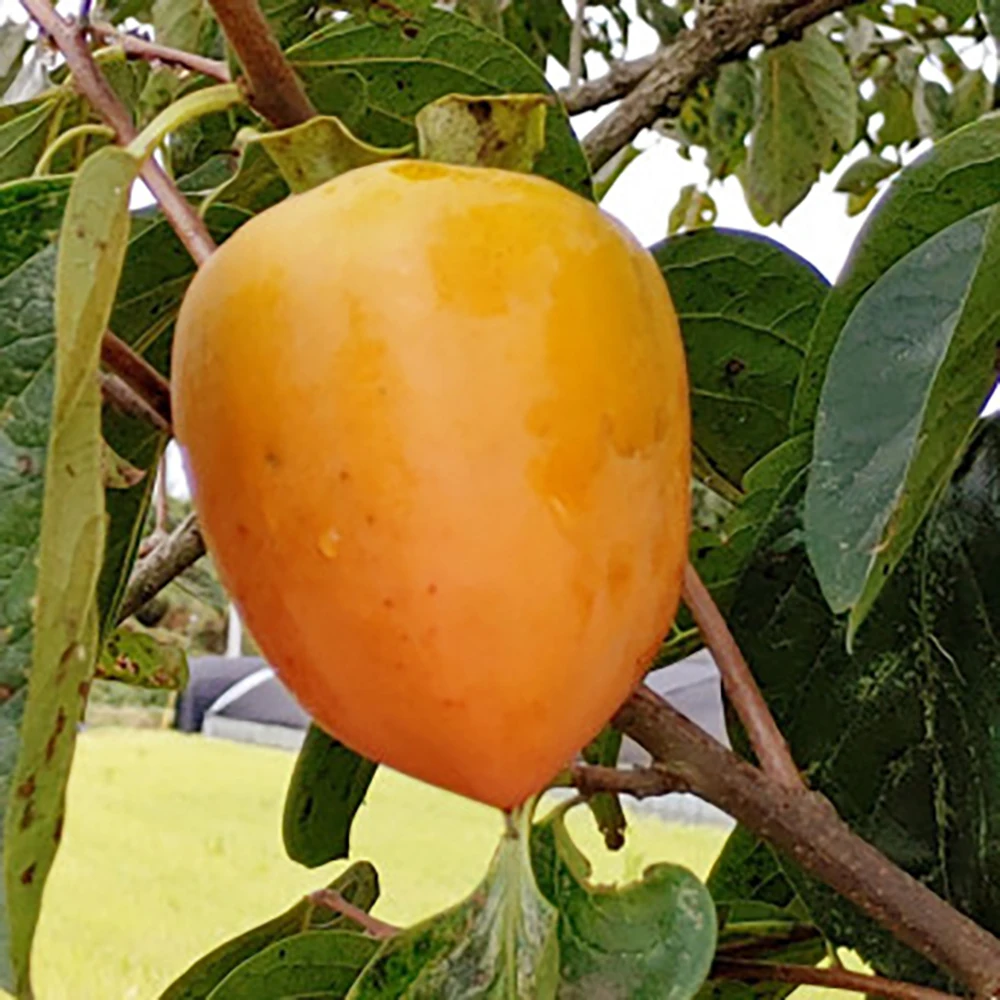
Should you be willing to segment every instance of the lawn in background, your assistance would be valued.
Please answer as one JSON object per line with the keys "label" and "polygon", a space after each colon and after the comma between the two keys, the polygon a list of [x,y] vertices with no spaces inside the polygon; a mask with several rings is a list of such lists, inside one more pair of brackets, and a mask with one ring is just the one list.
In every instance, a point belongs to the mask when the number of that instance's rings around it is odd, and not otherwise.
{"label": "lawn in background", "polygon": [[[283,794],[295,758],[291,753],[163,731],[103,729],[81,735],[71,784],[64,842],[49,885],[36,948],[35,977],[38,1000],[151,1000],[197,957],[225,939],[285,909],[303,893],[325,884],[345,863],[309,872],[286,859],[280,833]],[[374,912],[384,920],[403,924],[426,916],[464,897],[484,873],[500,830],[496,812],[383,770],[379,772],[353,829],[352,856],[372,860],[380,872],[383,894]],[[705,876],[726,836],[720,828],[667,825],[655,819],[641,819],[632,825],[626,849],[611,856],[601,848],[586,810],[577,810],[573,827],[583,848],[597,861],[596,876],[605,881],[635,877],[651,862],[669,859]]]}

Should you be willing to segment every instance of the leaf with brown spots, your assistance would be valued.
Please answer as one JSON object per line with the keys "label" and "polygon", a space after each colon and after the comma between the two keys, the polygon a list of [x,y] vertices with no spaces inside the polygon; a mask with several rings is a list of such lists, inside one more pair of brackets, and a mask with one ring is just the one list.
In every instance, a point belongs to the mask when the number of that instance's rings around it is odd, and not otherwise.
{"label": "leaf with brown spots", "polygon": [[14,780],[18,786],[33,775],[37,786],[32,797],[11,802],[5,817],[4,850],[11,958],[18,995],[31,996],[30,956],[45,883],[57,849],[55,830],[64,812],[65,794],[75,743],[76,727],[68,723],[81,717],[80,683],[90,677],[98,653],[99,615],[97,592],[104,553],[105,531],[100,392],[97,376],[101,341],[113,303],[129,232],[128,201],[139,164],[121,150],[108,147],[91,156],[76,175],[66,208],[56,272],[55,297],[55,383],[41,525],[36,592],[37,605],[31,669]]}
{"label": "leaf with brown spots", "polygon": [[185,651],[178,645],[167,642],[160,642],[152,635],[122,627],[111,634],[102,647],[95,674],[98,678],[140,687],[159,689],[181,690],[188,684],[188,666]]}

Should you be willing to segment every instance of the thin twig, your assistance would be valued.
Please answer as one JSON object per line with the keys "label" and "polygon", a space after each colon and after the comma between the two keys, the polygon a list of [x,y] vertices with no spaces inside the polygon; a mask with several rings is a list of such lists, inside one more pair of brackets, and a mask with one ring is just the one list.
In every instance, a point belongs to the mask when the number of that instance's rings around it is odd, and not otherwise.
{"label": "thin twig", "polygon": [[856,992],[889,1000],[960,1000],[953,995],[915,984],[833,968],[819,968],[812,966],[739,960],[721,959],[715,962],[710,973],[710,980],[732,980],[748,983],[785,983],[797,985],[811,985]]}
{"label": "thin twig", "polygon": [[741,651],[711,595],[693,566],[688,562],[684,572],[683,598],[719,669],[724,690],[746,731],[751,745],[764,771],[781,783],[791,788],[803,786],[802,779],[791,755],[787,744],[776,723]]}
{"label": "thin twig", "polygon": [[632,90],[645,75],[652,69],[658,58],[659,50],[649,55],[632,60],[611,63],[608,72],[593,80],[578,83],[577,87],[568,86],[559,92],[566,110],[572,115],[595,109],[619,99]]}
{"label": "thin twig", "polygon": [[231,75],[225,62],[161,45],[132,34],[121,31],[111,24],[103,23],[92,23],[89,28],[92,34],[106,43],[119,47],[129,57],[185,69],[224,83],[231,82]]}
{"label": "thin twig", "polygon": [[205,554],[206,548],[195,516],[192,512],[173,531],[136,565],[118,611],[118,622],[122,622],[141,608],[175,578]]}
{"label": "thin twig", "polygon": [[[67,21],[56,12],[49,0],[21,0],[22,6],[56,45],[65,59],[76,88],[87,100],[104,121],[114,129],[121,144],[126,144],[137,135],[130,115],[98,68],[79,25]],[[203,221],[167,175],[154,160],[150,159],[143,166],[141,176],[160,205],[163,212],[198,265],[205,262],[216,247]]]}
{"label": "thin twig", "polygon": [[110,331],[106,331],[102,340],[101,351],[101,360],[105,367],[118,376],[126,383],[156,412],[166,429],[170,428],[172,420],[169,382],[127,344]]}
{"label": "thin twig", "polygon": [[107,404],[123,414],[143,420],[159,431],[166,433],[170,430],[169,424],[164,421],[160,413],[151,406],[117,375],[109,373],[101,373],[101,385],[102,397]]}
{"label": "thin twig", "polygon": [[827,799],[803,787],[787,787],[732,752],[696,726],[647,687],[640,688],[615,715],[614,724],[652,754],[659,772],[667,771],[673,782],[670,789],[691,792],[722,809],[751,831],[791,857],[797,865],[841,894],[913,949],[952,974],[975,994],[988,998],[1000,993],[1000,941],[900,868],[856,834],[844,823]]}
{"label": "thin twig", "polygon": [[154,532],[164,535],[169,534],[169,498],[167,488],[167,461],[166,454],[162,454],[158,463],[156,480],[154,490]]}
{"label": "thin twig", "polygon": [[676,776],[666,769],[655,764],[649,767],[626,769],[598,765],[576,764],[569,767],[569,779],[585,798],[604,792],[628,795],[637,799],[655,797],[686,790],[686,782],[680,782]]}
{"label": "thin twig", "polygon": [[859,0],[735,0],[713,5],[692,29],[682,31],[672,43],[662,49],[647,72],[633,82],[631,89],[620,102],[582,141],[593,170],[599,169],[616,151],[627,145],[644,129],[662,117],[676,115],[685,99],[701,81],[710,77],[722,63],[744,57],[754,45],[774,46],[796,37],[809,25]]}
{"label": "thin twig", "polygon": [[228,40],[238,56],[246,74],[251,104],[261,115],[280,128],[288,128],[302,123],[317,114],[301,83],[283,54],[259,5],[258,0],[209,0],[214,12]]}
{"label": "thin twig", "polygon": [[373,917],[369,913],[346,900],[340,893],[330,889],[320,889],[310,894],[310,899],[315,905],[319,905],[342,915],[356,923],[372,937],[381,940],[385,940],[399,933],[399,928]]}

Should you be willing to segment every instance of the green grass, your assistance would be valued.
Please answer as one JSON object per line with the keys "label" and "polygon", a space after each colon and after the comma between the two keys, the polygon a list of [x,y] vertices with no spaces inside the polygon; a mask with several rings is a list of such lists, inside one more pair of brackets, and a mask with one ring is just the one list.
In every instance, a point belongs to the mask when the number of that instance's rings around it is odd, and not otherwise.
{"label": "green grass", "polygon": [[[49,885],[36,948],[35,975],[38,1000],[153,1000],[178,973],[215,944],[289,906],[297,897],[331,877],[343,864],[308,872],[284,857],[280,834],[282,801],[294,756],[285,752],[213,741],[172,732],[107,729],[88,732],[81,737],[71,784],[64,842]],[[384,893],[374,912],[384,920],[406,924],[455,902],[471,890],[485,870],[500,831],[497,813],[382,769],[353,828],[352,854],[376,862]],[[671,860],[705,876],[726,835],[721,830],[665,824],[650,818],[633,823],[626,848],[613,856],[602,850],[586,811],[577,809],[573,828],[603,882],[634,877],[655,860]]]}

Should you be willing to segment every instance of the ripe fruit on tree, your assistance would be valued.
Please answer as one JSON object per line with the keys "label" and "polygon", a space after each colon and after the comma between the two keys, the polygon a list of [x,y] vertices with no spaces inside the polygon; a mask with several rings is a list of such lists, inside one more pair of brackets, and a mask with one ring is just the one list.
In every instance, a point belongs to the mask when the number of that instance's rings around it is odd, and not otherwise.
{"label": "ripe fruit on tree", "polygon": [[513,807],[544,786],[602,726],[639,680],[676,614],[688,536],[690,444],[686,372],[676,316],[662,277],[646,250],[594,205],[541,177],[398,160],[355,170],[262,213],[236,233],[196,275],[183,303],[173,348],[174,414],[205,536],[223,579],[265,655],[320,725],[357,752],[424,780],[499,807]]}

